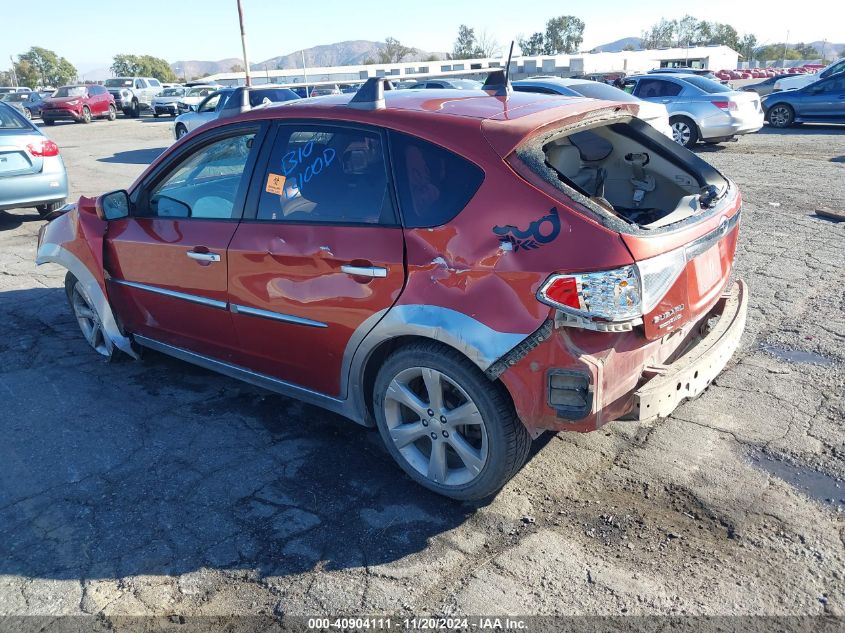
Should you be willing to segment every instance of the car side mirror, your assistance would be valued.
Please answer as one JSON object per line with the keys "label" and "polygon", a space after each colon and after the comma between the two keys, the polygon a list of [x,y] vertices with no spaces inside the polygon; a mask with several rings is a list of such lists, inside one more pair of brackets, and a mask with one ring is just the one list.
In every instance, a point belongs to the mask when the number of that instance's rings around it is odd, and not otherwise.
{"label": "car side mirror", "polygon": [[97,212],[101,219],[108,221],[128,217],[131,206],[129,195],[125,190],[119,190],[104,194],[97,200]]}

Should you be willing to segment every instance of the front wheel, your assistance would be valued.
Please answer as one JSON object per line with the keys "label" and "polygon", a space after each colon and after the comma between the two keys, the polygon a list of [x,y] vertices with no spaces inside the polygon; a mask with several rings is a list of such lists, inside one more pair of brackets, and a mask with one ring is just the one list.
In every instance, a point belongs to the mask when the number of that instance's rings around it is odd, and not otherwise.
{"label": "front wheel", "polygon": [[413,480],[436,493],[459,500],[481,500],[497,492],[514,476],[527,460],[531,443],[529,434],[518,418],[503,386],[491,381],[474,365],[457,351],[432,342],[413,344],[394,352],[383,364],[375,381],[374,394],[375,415],[380,433],[389,453]]}
{"label": "front wheel", "polygon": [[109,121],[115,121],[117,116],[116,109],[114,105],[109,105],[108,113],[107,117]]}
{"label": "front wheel", "polygon": [[26,118],[26,119],[31,120],[32,118],[32,113],[30,109],[28,108],[24,108],[24,114]]}
{"label": "front wheel", "polygon": [[175,132],[176,140],[180,139],[188,134],[188,130],[183,124],[179,123],[176,127]]}
{"label": "front wheel", "polygon": [[795,114],[793,108],[786,104],[777,104],[770,108],[767,114],[767,119],[770,125],[775,128],[787,128],[794,124]]}
{"label": "front wheel", "polygon": [[51,119],[44,119],[42,116],[43,123],[48,126],[54,126],[55,124],[55,120]]}
{"label": "front wheel", "polygon": [[699,138],[699,134],[697,126],[693,121],[686,117],[674,117],[669,119],[673,134],[673,139],[678,143],[689,149],[695,146]]}
{"label": "front wheel", "polygon": [[88,344],[99,354],[111,360],[115,351],[114,346],[103,326],[101,318],[83,286],[74,275],[68,272],[65,281],[65,290],[73,314]]}
{"label": "front wheel", "polygon": [[87,124],[91,123],[92,117],[90,109],[86,105],[82,111],[82,123]]}

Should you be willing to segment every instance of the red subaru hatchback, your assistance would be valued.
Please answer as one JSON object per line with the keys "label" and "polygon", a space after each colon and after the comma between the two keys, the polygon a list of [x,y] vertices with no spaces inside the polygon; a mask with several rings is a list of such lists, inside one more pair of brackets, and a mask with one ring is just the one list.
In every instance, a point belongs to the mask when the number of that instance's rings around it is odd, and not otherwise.
{"label": "red subaru hatchback", "polygon": [[382,80],[371,80],[354,96],[338,95],[261,109],[207,125],[173,145],[128,189],[86,199],[41,229],[37,260],[67,267],[66,294],[86,339],[102,355],[150,348],[343,414],[359,423],[378,428],[390,453],[411,478],[430,489],[456,499],[483,499],[500,489],[526,461],[531,440],[545,431],[592,431],[615,419],[649,420],[669,414],[682,400],[700,395],[736,350],[746,319],[747,291],[742,281],[729,284],[739,228],[740,197],[735,185],[709,165],[635,117],[637,105],[508,91],[500,75],[482,91],[390,91]]}

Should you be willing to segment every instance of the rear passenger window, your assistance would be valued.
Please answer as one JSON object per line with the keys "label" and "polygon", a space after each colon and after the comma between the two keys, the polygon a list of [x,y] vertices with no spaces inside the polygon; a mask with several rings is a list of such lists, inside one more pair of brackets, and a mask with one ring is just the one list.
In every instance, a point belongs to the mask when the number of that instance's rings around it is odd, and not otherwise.
{"label": "rear passenger window", "polygon": [[385,155],[381,135],[372,131],[334,126],[312,125],[280,126],[263,182],[256,219],[282,222],[356,224],[397,224],[388,185]]}
{"label": "rear passenger window", "polygon": [[405,226],[409,228],[429,228],[444,224],[455,218],[476,193],[484,178],[484,172],[472,163],[443,148],[418,138],[399,133],[390,133],[395,172],[396,182],[400,206]]}
{"label": "rear passenger window", "polygon": [[644,79],[639,82],[636,94],[637,97],[644,98],[669,97],[678,95],[682,89],[680,85],[673,82],[656,79]]}

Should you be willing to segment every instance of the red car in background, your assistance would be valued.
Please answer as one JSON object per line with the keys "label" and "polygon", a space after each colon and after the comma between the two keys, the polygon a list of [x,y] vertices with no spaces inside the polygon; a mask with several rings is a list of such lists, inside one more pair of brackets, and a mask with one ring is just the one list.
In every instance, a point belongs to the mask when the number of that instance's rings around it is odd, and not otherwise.
{"label": "red car in background", "polygon": [[111,121],[116,119],[116,108],[114,98],[103,86],[95,85],[70,85],[61,87],[49,98],[44,101],[41,117],[46,125],[54,125],[57,120],[70,120],[80,123],[89,123],[96,118],[106,118]]}
{"label": "red car in background", "polygon": [[635,117],[637,105],[511,91],[499,71],[479,90],[391,90],[384,79],[371,79],[354,95],[329,96],[267,107],[206,125],[173,144],[126,190],[80,199],[76,207],[42,227],[36,261],[65,266],[67,298],[88,343],[103,356],[149,348],[335,411],[359,423],[378,428],[390,454],[411,478],[433,491],[457,499],[482,499],[498,491],[527,460],[532,439],[547,431],[591,431],[620,418],[643,421],[669,415],[683,400],[699,396],[732,357],[744,328],[749,294],[743,281],[729,282],[738,238],[741,200],[736,185],[694,154]]}

